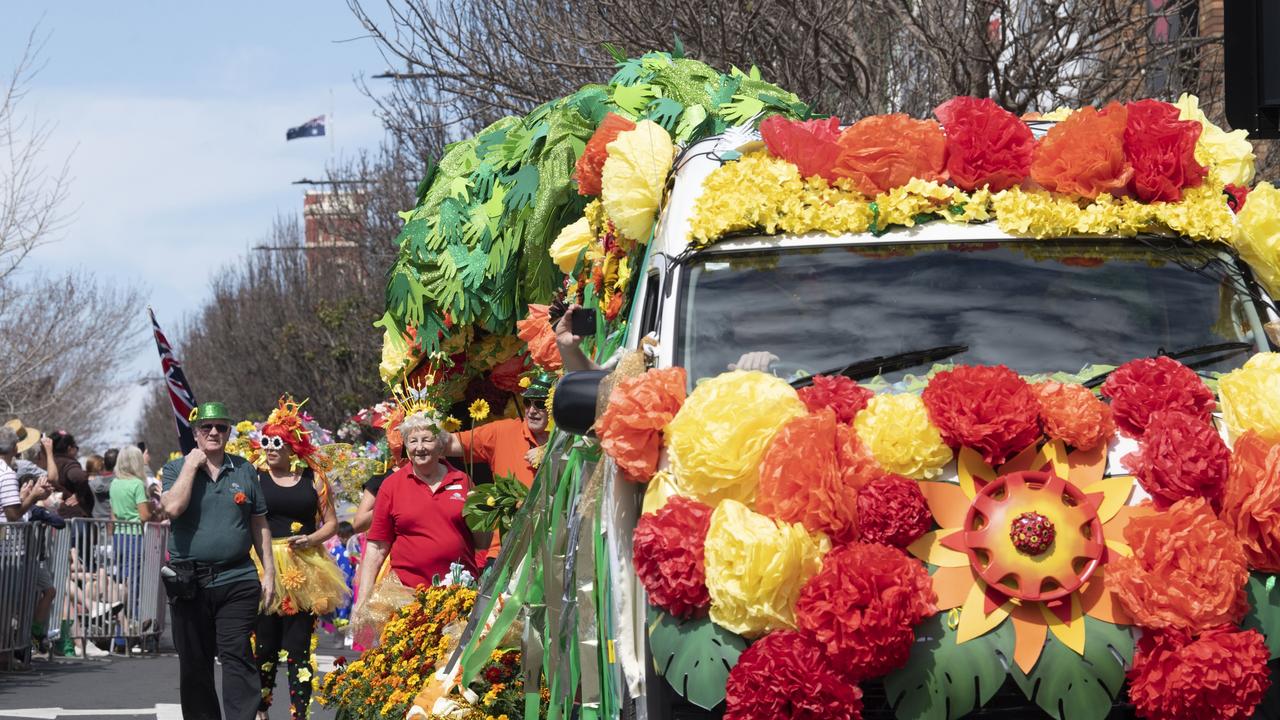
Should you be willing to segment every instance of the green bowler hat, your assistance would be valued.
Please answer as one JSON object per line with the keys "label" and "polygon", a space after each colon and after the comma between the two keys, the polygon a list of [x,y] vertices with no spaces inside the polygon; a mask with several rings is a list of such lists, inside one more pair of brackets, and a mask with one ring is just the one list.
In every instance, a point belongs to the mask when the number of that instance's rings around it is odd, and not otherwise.
{"label": "green bowler hat", "polygon": [[540,372],[531,379],[529,387],[524,390],[522,394],[524,398],[533,399],[546,399],[549,395],[551,389],[558,378],[553,374],[544,372]]}
{"label": "green bowler hat", "polygon": [[198,405],[190,421],[196,423],[209,420],[219,420],[230,421],[231,417],[227,411],[224,404],[220,402],[205,402]]}

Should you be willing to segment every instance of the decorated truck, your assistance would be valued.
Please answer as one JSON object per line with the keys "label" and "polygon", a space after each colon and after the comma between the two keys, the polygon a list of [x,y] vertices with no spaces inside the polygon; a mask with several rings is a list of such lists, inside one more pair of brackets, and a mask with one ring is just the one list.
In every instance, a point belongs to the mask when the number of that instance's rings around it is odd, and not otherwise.
{"label": "decorated truck", "polygon": [[494,659],[518,644],[525,718],[870,718],[1051,717],[1067,719],[1280,717],[1280,588],[1280,366],[1273,295],[1280,287],[1280,193],[1266,182],[1253,186],[1253,154],[1247,138],[1209,123],[1193,98],[1132,101],[1018,117],[981,98],[952,98],[927,118],[886,115],[840,121],[749,72],[720,73],[685,57],[656,53],[618,60],[617,76],[450,146],[407,219],[389,286],[384,371],[469,388],[505,363],[561,365],[546,306],[558,295],[597,313],[583,344],[599,369],[564,374],[550,400],[556,425],[533,485],[505,529],[498,563],[484,574],[466,627],[409,714],[421,717],[486,717],[475,683]]}

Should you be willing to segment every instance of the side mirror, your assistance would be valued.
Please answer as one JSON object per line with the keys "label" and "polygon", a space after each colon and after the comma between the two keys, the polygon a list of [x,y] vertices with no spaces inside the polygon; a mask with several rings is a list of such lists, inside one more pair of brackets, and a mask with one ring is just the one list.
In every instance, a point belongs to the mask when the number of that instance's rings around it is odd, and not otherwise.
{"label": "side mirror", "polygon": [[608,374],[606,370],[585,370],[565,374],[556,385],[551,411],[552,417],[557,427],[569,433],[582,436],[591,434],[596,417],[597,406],[601,383]]}

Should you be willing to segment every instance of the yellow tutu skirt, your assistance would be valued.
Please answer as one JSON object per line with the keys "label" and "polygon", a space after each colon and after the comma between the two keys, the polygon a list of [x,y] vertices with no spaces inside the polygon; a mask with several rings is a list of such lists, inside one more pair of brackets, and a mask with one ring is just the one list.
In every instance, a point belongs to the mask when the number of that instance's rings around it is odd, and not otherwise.
{"label": "yellow tutu skirt", "polygon": [[[315,546],[302,549],[291,549],[286,538],[272,539],[272,548],[275,570],[275,599],[271,606],[264,609],[267,614],[288,615],[305,612],[321,615],[334,611],[350,598],[351,590],[346,584],[344,575],[322,546]],[[262,567],[255,554],[255,562],[261,577]]]}

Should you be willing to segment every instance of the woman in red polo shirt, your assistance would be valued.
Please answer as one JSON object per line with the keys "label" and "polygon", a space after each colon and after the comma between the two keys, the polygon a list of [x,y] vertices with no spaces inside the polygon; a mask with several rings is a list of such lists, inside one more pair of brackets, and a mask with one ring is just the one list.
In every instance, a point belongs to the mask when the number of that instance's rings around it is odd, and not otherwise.
{"label": "woman in red polo shirt", "polygon": [[355,614],[378,626],[400,605],[412,600],[411,589],[421,585],[430,585],[435,577],[445,578],[454,562],[460,564],[476,578],[479,574],[475,562],[475,549],[488,547],[492,533],[475,533],[468,528],[461,514],[471,484],[466,474],[443,461],[445,447],[438,417],[425,411],[408,416],[399,426],[408,462],[384,481],[378,494],[365,554],[360,567],[360,588],[372,588],[385,559],[390,556],[390,571],[371,594],[363,594]]}

